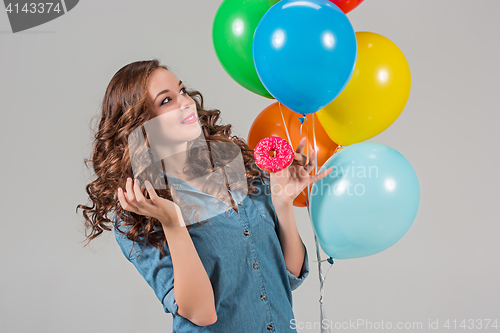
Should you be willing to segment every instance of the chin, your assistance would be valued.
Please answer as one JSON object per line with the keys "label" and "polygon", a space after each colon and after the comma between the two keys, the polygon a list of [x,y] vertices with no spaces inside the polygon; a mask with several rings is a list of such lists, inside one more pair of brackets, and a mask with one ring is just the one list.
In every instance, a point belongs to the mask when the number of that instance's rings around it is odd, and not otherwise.
{"label": "chin", "polygon": [[197,138],[201,135],[202,131],[201,127],[198,120],[198,122],[194,123],[197,125],[195,127],[193,123],[193,128],[192,132],[190,129],[190,134],[192,134],[188,140],[189,141],[193,140]]}

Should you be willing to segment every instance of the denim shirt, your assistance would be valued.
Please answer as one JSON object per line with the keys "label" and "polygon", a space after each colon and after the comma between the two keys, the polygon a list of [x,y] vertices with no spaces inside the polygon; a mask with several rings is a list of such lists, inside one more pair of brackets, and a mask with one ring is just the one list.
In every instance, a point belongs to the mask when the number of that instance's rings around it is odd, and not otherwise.
{"label": "denim shirt", "polygon": [[[302,269],[298,278],[287,270],[278,236],[279,224],[272,203],[269,187],[259,178],[253,184],[257,186],[258,191],[243,198],[238,194],[229,191],[237,204],[238,213],[230,206],[227,215],[223,213],[209,219],[208,223],[202,225],[192,224],[188,231],[213,287],[217,320],[213,325],[199,326],[176,313],[178,308],[174,294],[174,279],[173,266],[167,243],[165,247],[165,256],[160,259],[160,251],[151,245],[145,246],[136,242],[131,258],[128,256],[133,243],[114,229],[116,239],[125,257],[132,263],[154,291],[165,312],[173,315],[173,333],[202,332],[224,333],[247,332],[251,333],[262,332],[297,332],[290,321],[294,318],[292,296],[292,291],[300,286],[309,273],[308,256],[306,246]],[[182,181],[173,183],[177,191],[185,191],[198,198],[200,205],[210,205],[215,198]],[[219,199],[219,204],[224,206],[227,212],[228,205]]]}

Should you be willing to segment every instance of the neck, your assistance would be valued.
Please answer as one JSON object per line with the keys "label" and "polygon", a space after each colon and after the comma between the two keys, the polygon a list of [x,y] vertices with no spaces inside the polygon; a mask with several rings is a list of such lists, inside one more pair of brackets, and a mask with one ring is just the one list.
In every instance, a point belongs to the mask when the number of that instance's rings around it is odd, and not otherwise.
{"label": "neck", "polygon": [[155,145],[154,149],[154,154],[156,158],[163,160],[164,167],[164,171],[171,175],[181,179],[183,178],[184,171],[183,170],[187,162],[187,142],[176,143],[170,142],[169,143],[161,146]]}

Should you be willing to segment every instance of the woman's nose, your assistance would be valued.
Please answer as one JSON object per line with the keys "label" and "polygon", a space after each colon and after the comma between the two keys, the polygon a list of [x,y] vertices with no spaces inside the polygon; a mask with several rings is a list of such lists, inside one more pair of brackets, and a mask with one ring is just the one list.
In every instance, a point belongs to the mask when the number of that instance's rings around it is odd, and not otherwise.
{"label": "woman's nose", "polygon": [[181,96],[180,102],[179,104],[181,109],[183,109],[187,108],[193,103],[190,97],[186,94],[182,95]]}
{"label": "woman's nose", "polygon": [[180,103],[180,109],[183,110],[190,108],[192,108],[194,105],[195,104],[190,98],[184,97]]}

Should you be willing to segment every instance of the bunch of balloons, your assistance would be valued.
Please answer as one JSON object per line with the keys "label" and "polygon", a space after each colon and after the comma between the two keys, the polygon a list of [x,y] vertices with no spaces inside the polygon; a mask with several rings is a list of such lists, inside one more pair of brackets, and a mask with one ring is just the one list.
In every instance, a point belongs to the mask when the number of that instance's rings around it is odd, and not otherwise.
{"label": "bunch of balloons", "polygon": [[294,200],[294,206],[308,207],[314,229],[323,250],[333,258],[343,259],[367,256],[383,251],[394,244],[408,231],[416,216],[420,199],[420,189],[416,173],[406,158],[394,149],[385,145],[365,141],[381,133],[391,126],[404,110],[410,95],[411,77],[409,65],[402,51],[388,38],[373,32],[355,32],[346,14],[361,4],[364,0],[224,0],[216,13],[213,24],[213,45],[219,61],[226,72],[243,87],[257,94],[277,101],[262,111],[252,124],[248,137],[248,144],[252,149],[263,137],[276,136],[291,140],[292,147],[300,141],[303,122],[306,118],[309,125],[315,116],[318,121],[313,134],[316,142],[317,164],[322,169],[335,168],[329,175],[313,184]]}

